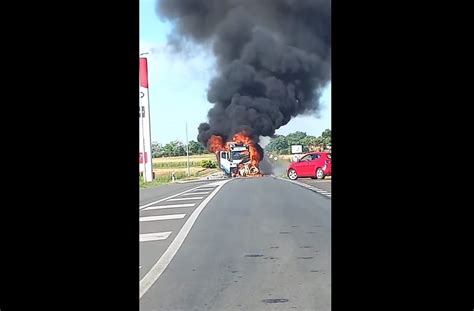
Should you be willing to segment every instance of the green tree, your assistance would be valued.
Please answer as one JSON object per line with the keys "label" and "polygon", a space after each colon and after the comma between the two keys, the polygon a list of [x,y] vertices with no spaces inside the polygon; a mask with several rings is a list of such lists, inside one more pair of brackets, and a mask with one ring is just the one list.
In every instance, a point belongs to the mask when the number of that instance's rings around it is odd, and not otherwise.
{"label": "green tree", "polygon": [[324,146],[330,145],[331,143],[331,131],[330,129],[325,129],[321,135],[322,140],[322,144],[324,144]]}
{"label": "green tree", "polygon": [[282,135],[279,135],[272,139],[268,145],[267,144],[266,150],[271,152],[284,150],[289,148],[286,137]]}
{"label": "green tree", "polygon": [[174,156],[182,156],[186,155],[186,150],[182,142],[176,140],[166,144],[162,149],[163,151],[163,155],[167,157]]}
{"label": "green tree", "polygon": [[319,146],[318,142],[318,138],[314,136],[308,135],[302,140],[302,144],[306,147],[314,147]]}
{"label": "green tree", "polygon": [[305,132],[297,131],[298,132],[291,133],[286,136],[287,142],[289,146],[293,145],[304,144],[304,140],[306,136],[307,136]]}
{"label": "green tree", "polygon": [[194,155],[195,154],[203,154],[205,151],[205,149],[203,145],[197,142],[192,140],[193,141],[189,141],[189,153]]}
{"label": "green tree", "polygon": [[162,145],[156,142],[152,142],[151,146],[152,152],[152,156],[153,158],[157,158],[163,155],[162,149],[163,149]]}

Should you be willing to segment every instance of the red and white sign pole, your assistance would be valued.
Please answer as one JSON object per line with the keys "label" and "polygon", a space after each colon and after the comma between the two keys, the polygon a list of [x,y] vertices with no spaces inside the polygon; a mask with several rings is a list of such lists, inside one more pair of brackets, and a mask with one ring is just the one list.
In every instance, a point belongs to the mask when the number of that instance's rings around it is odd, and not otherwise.
{"label": "red and white sign pole", "polygon": [[151,127],[149,103],[149,96],[148,92],[149,88],[148,81],[148,61],[146,57],[140,57],[140,92],[139,113],[140,127],[139,136],[140,140],[139,161],[139,165],[140,173],[143,173],[144,179],[147,183],[153,180],[152,166],[151,139]]}

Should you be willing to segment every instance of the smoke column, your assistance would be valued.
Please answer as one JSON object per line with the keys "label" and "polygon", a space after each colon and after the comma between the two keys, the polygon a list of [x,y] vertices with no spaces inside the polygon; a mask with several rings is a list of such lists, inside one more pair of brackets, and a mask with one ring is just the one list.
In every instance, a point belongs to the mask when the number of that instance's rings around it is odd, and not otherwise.
{"label": "smoke column", "polygon": [[179,49],[189,42],[212,46],[213,52],[217,59],[217,76],[212,79],[209,85],[207,97],[212,106],[208,113],[208,123],[202,123],[199,127],[198,141],[206,146],[211,135],[219,135],[228,141],[236,132],[245,131],[257,144],[260,136],[274,136],[275,130],[289,122],[292,117],[317,111],[320,105],[319,100],[322,90],[330,80],[331,42],[331,4],[329,0],[158,0],[156,8],[158,15],[176,25],[169,41],[173,46]]}

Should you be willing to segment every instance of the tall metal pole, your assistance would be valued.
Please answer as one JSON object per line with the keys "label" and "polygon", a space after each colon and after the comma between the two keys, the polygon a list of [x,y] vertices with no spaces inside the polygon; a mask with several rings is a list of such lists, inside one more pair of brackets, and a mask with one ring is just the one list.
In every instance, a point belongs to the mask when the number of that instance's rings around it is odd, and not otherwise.
{"label": "tall metal pole", "polygon": [[188,178],[190,175],[190,168],[189,151],[189,145],[188,136],[188,132],[187,121],[186,124],[186,137],[187,153],[187,164],[188,174]]}

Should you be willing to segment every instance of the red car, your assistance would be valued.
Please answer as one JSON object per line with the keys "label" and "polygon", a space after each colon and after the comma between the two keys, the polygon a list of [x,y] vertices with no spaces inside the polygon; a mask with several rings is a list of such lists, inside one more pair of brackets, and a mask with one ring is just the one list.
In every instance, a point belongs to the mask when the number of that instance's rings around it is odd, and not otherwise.
{"label": "red car", "polygon": [[320,179],[324,179],[326,176],[331,175],[331,154],[327,152],[314,152],[307,154],[296,162],[292,162],[289,166],[287,171],[288,179],[295,180],[300,177],[308,177]]}

